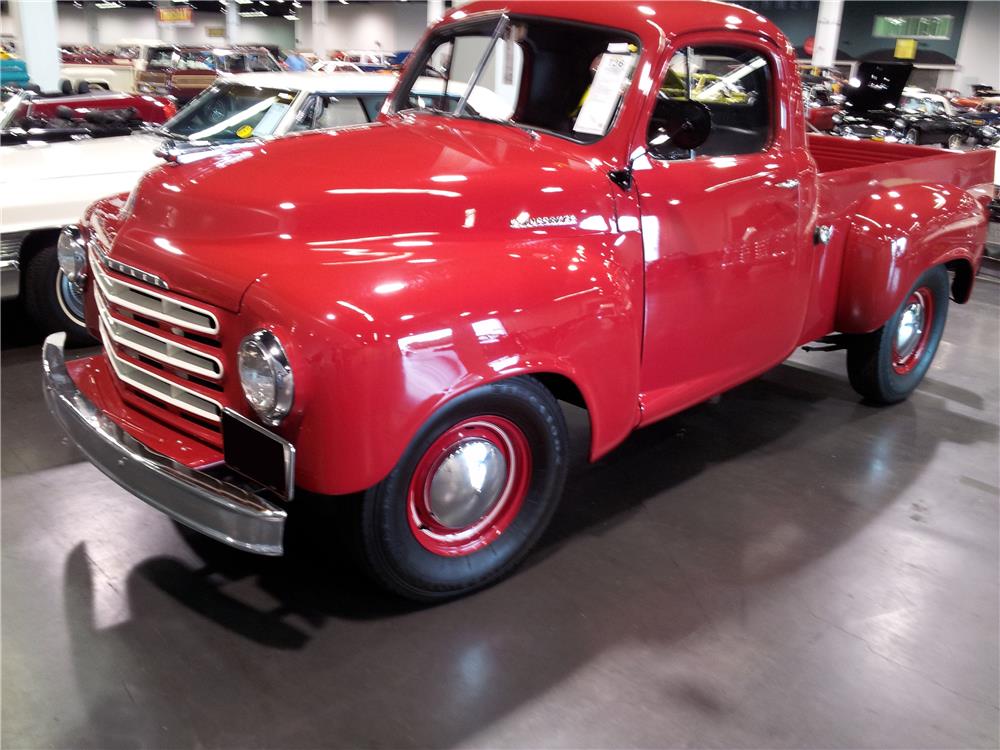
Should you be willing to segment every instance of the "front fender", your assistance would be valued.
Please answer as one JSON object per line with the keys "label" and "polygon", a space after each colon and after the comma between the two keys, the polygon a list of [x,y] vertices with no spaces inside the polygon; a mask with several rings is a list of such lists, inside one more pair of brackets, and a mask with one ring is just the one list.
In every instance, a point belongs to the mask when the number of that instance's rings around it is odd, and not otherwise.
{"label": "front fender", "polygon": [[496,239],[495,244],[444,241],[417,255],[394,246],[368,252],[368,260],[357,264],[346,254],[305,278],[263,277],[248,290],[239,314],[249,326],[278,322],[291,338],[287,348],[296,379],[296,409],[280,431],[297,446],[297,485],[323,494],[344,494],[364,490],[386,477],[422,424],[447,401],[479,385],[521,374],[552,373],[570,379],[583,396],[591,417],[591,455],[601,455],[625,438],[638,421],[638,376],[642,323],[641,243],[635,233],[582,235],[562,238]]}
{"label": "front fender", "polygon": [[955,261],[967,261],[973,275],[979,267],[986,235],[986,218],[982,205],[968,192],[953,185],[937,184],[911,184],[888,190],[880,189],[857,207],[850,224],[845,250],[834,329],[846,333],[864,333],[878,329],[889,319],[922,273],[931,267]]}

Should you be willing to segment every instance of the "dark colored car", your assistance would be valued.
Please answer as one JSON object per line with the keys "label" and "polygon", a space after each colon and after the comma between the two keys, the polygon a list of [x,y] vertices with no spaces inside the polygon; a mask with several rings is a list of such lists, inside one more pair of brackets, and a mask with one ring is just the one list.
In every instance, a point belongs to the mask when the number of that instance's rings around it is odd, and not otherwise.
{"label": "dark colored car", "polygon": [[856,85],[850,86],[845,91],[844,113],[837,118],[834,131],[838,135],[864,139],[901,141],[917,145],[940,144],[956,150],[972,135],[969,124],[960,118],[949,114],[944,103],[936,97],[919,92],[903,92],[913,66],[908,63],[862,63],[858,70]]}
{"label": "dark colored car", "polygon": [[983,109],[964,112],[957,117],[966,122],[969,130],[970,137],[974,138],[977,144],[983,146],[989,146],[996,142],[1000,136],[1000,108],[988,107]]}

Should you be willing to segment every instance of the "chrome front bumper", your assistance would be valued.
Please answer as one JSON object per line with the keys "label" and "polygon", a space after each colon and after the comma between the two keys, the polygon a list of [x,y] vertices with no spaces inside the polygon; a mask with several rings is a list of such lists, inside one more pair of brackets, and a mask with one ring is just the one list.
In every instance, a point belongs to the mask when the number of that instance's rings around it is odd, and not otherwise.
{"label": "chrome front bumper", "polygon": [[46,339],[43,346],[44,393],[49,409],[79,448],[95,466],[117,483],[143,501],[180,522],[206,535],[237,548],[262,555],[281,555],[286,512],[246,489],[184,466],[147,448],[104,414],[79,391],[66,369],[63,349],[66,334],[57,332]]}

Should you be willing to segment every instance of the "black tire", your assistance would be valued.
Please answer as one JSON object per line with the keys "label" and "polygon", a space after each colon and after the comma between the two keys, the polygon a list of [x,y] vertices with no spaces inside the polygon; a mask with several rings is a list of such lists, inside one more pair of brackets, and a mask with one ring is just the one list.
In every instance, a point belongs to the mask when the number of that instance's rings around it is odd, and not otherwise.
{"label": "black tire", "polygon": [[[420,429],[389,476],[363,494],[360,514],[362,559],[373,578],[382,586],[409,599],[426,602],[447,599],[485,587],[506,575],[522,560],[541,535],[552,517],[563,490],[567,469],[568,434],[563,414],[551,393],[537,381],[528,377],[518,377],[477,388],[449,402]],[[520,465],[529,467],[524,478],[522,497],[502,533],[492,530],[482,536],[491,539],[475,551],[451,555],[429,550],[422,526],[413,526],[411,482],[432,455],[444,456],[441,440],[447,441],[457,425],[474,423],[480,419],[493,419],[515,425],[530,453],[530,460]],[[515,470],[504,474],[508,482],[514,481]]]}
{"label": "black tire", "polygon": [[950,150],[960,150],[965,141],[966,137],[962,134],[954,133],[949,135],[947,140],[946,147]]}
{"label": "black tire", "polygon": [[905,138],[906,142],[913,145],[921,145],[921,135],[919,131],[915,128],[911,128],[906,131]]}
{"label": "black tire", "polygon": [[[848,345],[847,365],[850,382],[853,388],[870,403],[882,405],[897,403],[906,399],[918,386],[931,364],[944,331],[949,303],[949,276],[944,266],[937,266],[927,271],[920,277],[887,323],[877,331],[853,337]],[[896,347],[896,337],[900,322],[909,304],[918,296],[922,301],[918,303],[926,307],[925,294],[931,309],[929,327],[924,326],[926,335],[922,335],[910,358],[900,360]]]}
{"label": "black tire", "polygon": [[45,334],[61,331],[67,332],[67,345],[73,347],[91,345],[98,343],[87,331],[82,318],[82,299],[77,299],[73,296],[70,285],[59,268],[55,243],[36,251],[28,260],[23,275],[24,286],[23,293],[26,312],[36,326]]}

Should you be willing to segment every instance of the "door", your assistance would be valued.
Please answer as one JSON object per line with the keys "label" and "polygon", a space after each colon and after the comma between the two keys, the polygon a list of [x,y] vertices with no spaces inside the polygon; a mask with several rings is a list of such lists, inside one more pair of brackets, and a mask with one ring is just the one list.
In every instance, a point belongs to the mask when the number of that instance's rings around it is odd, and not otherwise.
{"label": "door", "polygon": [[[792,123],[801,128],[801,112],[794,117],[779,95],[778,81],[789,73],[778,68],[779,57],[757,40],[742,44],[692,44],[678,48],[668,61],[646,131],[648,154],[635,163],[634,177],[640,198],[645,261],[646,311],[641,385],[644,423],[670,414],[753,377],[784,359],[792,350],[802,329],[808,297],[811,243],[804,241],[803,230],[811,217],[800,217],[800,181],[816,177],[803,143],[796,144]],[[685,151],[664,134],[676,131],[678,111],[691,112],[691,101],[701,103],[693,107],[712,121],[703,145]]]}

